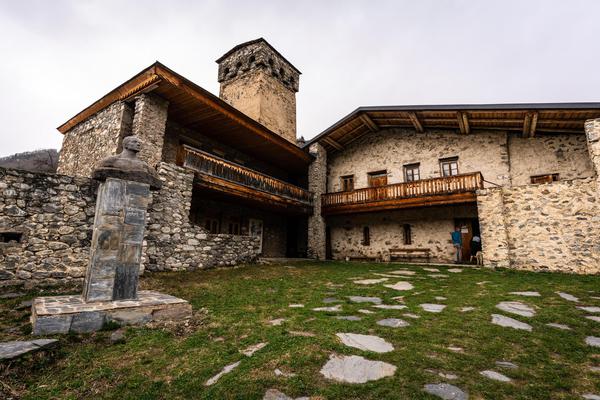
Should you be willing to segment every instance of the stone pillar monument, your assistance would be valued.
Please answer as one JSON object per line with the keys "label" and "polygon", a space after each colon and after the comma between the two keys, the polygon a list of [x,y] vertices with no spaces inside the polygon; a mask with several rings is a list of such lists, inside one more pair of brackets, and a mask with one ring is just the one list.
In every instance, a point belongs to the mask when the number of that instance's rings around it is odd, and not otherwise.
{"label": "stone pillar monument", "polygon": [[33,334],[43,334],[77,332],[88,332],[98,330],[108,321],[126,324],[145,322],[153,320],[179,318],[190,314],[192,307],[184,300],[156,292],[137,290],[146,218],[146,211],[150,201],[150,191],[160,189],[161,183],[155,171],[137,157],[142,145],[141,140],[134,135],[123,139],[123,151],[118,155],[107,158],[100,163],[93,172],[93,178],[101,182],[98,191],[89,265],[86,274],[82,296],[64,296],[36,298],[32,306]]}

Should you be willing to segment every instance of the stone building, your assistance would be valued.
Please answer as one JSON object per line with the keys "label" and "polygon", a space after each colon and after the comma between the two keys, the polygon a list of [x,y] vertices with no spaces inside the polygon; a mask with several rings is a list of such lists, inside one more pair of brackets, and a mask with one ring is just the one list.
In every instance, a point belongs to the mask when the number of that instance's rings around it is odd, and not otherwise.
{"label": "stone building", "polygon": [[462,262],[470,262],[472,237],[481,237],[484,265],[524,269],[595,273],[600,272],[600,211],[598,178],[600,170],[598,151],[600,104],[578,103],[572,104],[531,104],[361,107],[305,144],[317,157],[310,171],[310,187],[320,199],[321,214],[315,214],[309,222],[309,251],[321,258],[453,262],[455,255],[450,233],[459,228],[462,238]]}
{"label": "stone building", "polygon": [[473,235],[482,237],[484,264],[524,269],[594,273],[600,271],[600,104],[581,103],[564,104],[361,107],[307,143],[296,141],[296,101],[300,72],[263,38],[238,45],[218,59],[219,98],[158,62],[138,73],[57,128],[64,136],[57,174],[40,174],[0,168],[0,286],[81,283],[88,260],[98,184],[89,177],[95,165],[105,157],[120,153],[124,137],[135,134],[145,142],[139,157],[155,168],[163,183],[149,206],[142,267],[148,270],[186,270],[253,261],[259,256],[452,262],[453,248],[449,233],[457,228],[462,232],[465,256]]}
{"label": "stone building", "polygon": [[296,111],[295,94],[298,90],[300,72],[262,38],[237,46],[218,60],[221,97],[217,97],[158,62],[145,69],[86,108],[58,128],[63,135],[57,175],[32,174],[13,170],[0,170],[0,233],[5,243],[0,243],[0,285],[75,282],[81,282],[88,254],[97,186],[90,178],[94,166],[106,157],[120,152],[124,136],[137,135],[144,143],[140,158],[156,169],[163,183],[162,189],[154,193],[149,212],[144,252],[145,270],[185,270],[252,261],[259,257],[303,257],[307,250],[307,219],[313,211],[312,196],[308,189],[307,173],[313,157],[297,145],[295,126]]}

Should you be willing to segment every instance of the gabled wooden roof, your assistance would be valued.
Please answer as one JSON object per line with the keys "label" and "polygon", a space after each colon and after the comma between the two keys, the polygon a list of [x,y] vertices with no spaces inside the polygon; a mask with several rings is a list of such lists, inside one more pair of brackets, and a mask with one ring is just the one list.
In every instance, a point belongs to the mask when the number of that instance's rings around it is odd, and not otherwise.
{"label": "gabled wooden roof", "polygon": [[66,122],[58,128],[61,133],[65,133],[81,122],[117,101],[127,101],[142,93],[153,92],[169,101],[169,118],[187,127],[198,131],[207,136],[267,162],[272,163],[290,172],[305,173],[307,167],[313,157],[293,143],[278,135],[211,93],[197,85],[160,63],[156,62],[113,90]]}
{"label": "gabled wooden roof", "polygon": [[471,105],[433,105],[360,107],[305,144],[305,147],[315,142],[319,142],[329,151],[338,151],[354,140],[370,132],[388,128],[409,128],[419,132],[431,129],[446,129],[456,131],[457,134],[468,135],[479,130],[494,130],[516,132],[525,137],[532,137],[538,134],[567,133],[584,134],[584,122],[589,119],[600,118],[600,103],[538,103],[536,104],[493,104]]}

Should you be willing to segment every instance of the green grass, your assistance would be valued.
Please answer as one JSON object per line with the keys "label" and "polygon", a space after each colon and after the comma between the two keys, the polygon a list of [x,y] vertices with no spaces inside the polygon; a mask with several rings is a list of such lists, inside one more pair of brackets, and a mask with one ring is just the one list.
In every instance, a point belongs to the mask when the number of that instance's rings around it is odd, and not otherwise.
{"label": "green grass", "polygon": [[[584,305],[600,305],[600,301],[589,297],[600,296],[600,277],[476,269],[467,268],[444,279],[433,279],[421,267],[392,264],[334,263],[298,262],[288,269],[281,264],[183,273],[149,274],[142,279],[142,288],[158,290],[190,300],[195,315],[188,325],[128,328],[125,344],[110,344],[108,330],[89,335],[61,337],[62,347],[50,357],[33,356],[2,368],[0,394],[11,391],[27,399],[84,398],[128,399],[187,398],[212,399],[261,399],[267,389],[276,388],[290,396],[312,396],[323,399],[434,399],[422,391],[423,384],[446,381],[427,370],[457,374],[459,379],[448,382],[467,390],[473,399],[563,399],[580,398],[583,393],[600,393],[600,374],[591,372],[589,366],[600,366],[600,350],[586,345],[583,340],[589,335],[600,336],[600,324],[584,318],[585,313],[556,295],[554,291],[564,291],[579,297]],[[319,372],[331,353],[362,356],[391,363],[399,367],[393,377],[359,385],[342,384],[324,379]],[[0,341],[27,338],[28,312],[12,310],[22,299],[0,300]],[[377,354],[346,347],[335,338],[338,331],[378,335],[395,345],[393,353]],[[416,288],[402,293],[380,285],[365,286],[352,283],[351,277],[378,278],[373,272],[383,273],[405,267],[418,272],[415,277],[391,279],[388,283],[404,280],[411,281]],[[379,310],[369,315],[357,314],[357,310],[370,305],[350,303],[345,297],[350,295],[379,296],[388,304],[399,304],[392,297],[403,295],[409,310]],[[494,308],[502,300],[519,300],[536,307],[537,315],[531,318],[509,315]],[[492,313],[500,313],[531,324],[534,332],[519,331],[490,324]],[[313,307],[324,306],[322,300],[327,297],[341,298],[344,312],[338,314],[311,311]],[[224,366],[242,359],[241,365],[208,389],[203,384]],[[376,325],[376,321],[388,317],[400,317],[410,322],[410,327],[394,329]],[[512,383],[499,383],[480,376],[479,370],[493,369],[511,377]],[[441,314],[425,313],[418,305],[425,302],[448,304]],[[268,346],[247,358],[238,351],[259,342],[269,342]],[[515,370],[504,370],[494,366],[497,360],[512,361],[520,366]],[[528,290],[540,291],[541,297],[519,297],[507,293]],[[569,325],[573,331],[563,331],[545,326],[549,321]],[[334,319],[332,315],[359,315],[363,319],[357,322]],[[274,368],[298,374],[289,378],[274,376]],[[269,326],[267,320],[285,317],[283,326]],[[315,337],[291,336],[290,331],[313,332]],[[400,316],[405,312],[420,314],[420,320]],[[447,346],[463,347],[464,353],[451,352]],[[474,311],[462,313],[458,310],[465,306],[477,307]],[[306,308],[288,308],[290,303],[304,303]],[[448,297],[445,301],[434,301],[435,296]],[[16,331],[7,334],[7,329],[20,326]]]}

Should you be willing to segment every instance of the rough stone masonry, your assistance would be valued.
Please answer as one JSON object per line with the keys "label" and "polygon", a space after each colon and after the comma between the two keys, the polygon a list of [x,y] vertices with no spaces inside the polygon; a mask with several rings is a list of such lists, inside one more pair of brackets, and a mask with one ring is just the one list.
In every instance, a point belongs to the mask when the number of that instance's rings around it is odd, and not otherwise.
{"label": "rough stone masonry", "polygon": [[104,159],[94,171],[93,176],[102,182],[98,192],[90,259],[82,296],[39,297],[34,300],[32,307],[33,334],[46,334],[76,332],[89,332],[101,329],[107,321],[113,321],[128,324],[185,316],[191,314],[191,307],[186,301],[158,293],[144,292],[138,296],[137,289],[147,208],[150,200],[150,189],[157,190],[161,185],[154,170],[136,157],[141,148],[141,141],[135,136],[128,136],[123,141],[123,151],[118,155]]}

